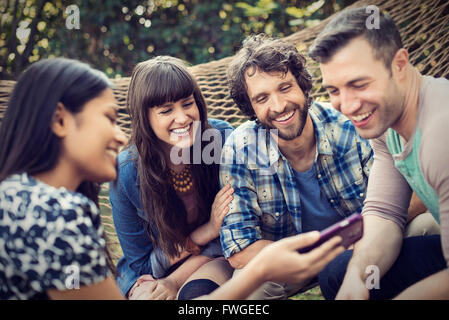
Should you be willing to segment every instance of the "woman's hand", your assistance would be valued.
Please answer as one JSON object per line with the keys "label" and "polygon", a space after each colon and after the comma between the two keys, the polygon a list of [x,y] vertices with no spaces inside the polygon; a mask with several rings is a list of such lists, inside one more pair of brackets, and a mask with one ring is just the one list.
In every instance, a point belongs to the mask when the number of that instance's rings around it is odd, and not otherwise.
{"label": "woman's hand", "polygon": [[211,240],[219,236],[219,231],[221,227],[223,220],[225,216],[229,211],[229,205],[233,198],[232,193],[233,195],[234,189],[229,185],[225,185],[217,194],[213,203],[212,206],[210,219],[208,223],[208,228],[211,236]]}
{"label": "woman's hand", "polygon": [[229,185],[225,185],[217,194],[212,205],[210,218],[208,222],[204,224],[199,227],[193,232],[190,235],[191,240],[196,244],[200,246],[204,246],[219,236],[219,232],[225,215],[229,212],[229,205],[233,198],[232,193],[233,195],[234,189]]}
{"label": "woman's hand", "polygon": [[176,297],[178,289],[178,284],[173,280],[169,278],[153,279],[144,280],[139,282],[140,277],[129,296],[129,300],[174,300]]}

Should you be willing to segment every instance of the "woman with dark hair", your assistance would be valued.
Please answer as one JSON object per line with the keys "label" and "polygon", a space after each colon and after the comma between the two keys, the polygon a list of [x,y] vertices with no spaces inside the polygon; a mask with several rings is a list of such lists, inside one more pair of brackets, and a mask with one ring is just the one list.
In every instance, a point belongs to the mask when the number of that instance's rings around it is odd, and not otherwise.
{"label": "woman with dark hair", "polygon": [[116,124],[116,102],[108,80],[105,75],[78,61],[58,58],[36,62],[24,72],[13,90],[7,110],[0,128],[0,299],[59,299],[122,298],[108,267],[108,256],[103,235],[97,203],[98,197],[98,183],[115,179],[117,175],[116,167],[118,148],[126,143],[126,138]]}
{"label": "woman with dark hair", "polygon": [[207,118],[207,107],[198,85],[182,61],[174,57],[160,56],[138,64],[133,71],[128,92],[128,107],[132,125],[130,145],[119,156],[119,176],[116,184],[111,185],[110,198],[114,222],[124,255],[117,265],[119,288],[131,299],[190,299],[209,293],[226,281],[232,275],[232,269],[223,257],[218,236],[221,224],[232,198],[233,189],[229,186],[219,189],[218,168],[222,145],[226,136],[234,129],[226,122]]}

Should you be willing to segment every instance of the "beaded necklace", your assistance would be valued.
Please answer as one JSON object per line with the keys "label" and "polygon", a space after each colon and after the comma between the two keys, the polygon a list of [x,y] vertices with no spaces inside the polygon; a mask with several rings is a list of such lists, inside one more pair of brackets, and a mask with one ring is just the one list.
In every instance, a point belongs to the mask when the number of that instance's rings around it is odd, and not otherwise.
{"label": "beaded necklace", "polygon": [[170,172],[172,184],[175,191],[183,193],[190,191],[193,186],[193,180],[191,171],[189,166],[185,166],[185,167],[180,173],[176,173],[174,170],[170,169]]}

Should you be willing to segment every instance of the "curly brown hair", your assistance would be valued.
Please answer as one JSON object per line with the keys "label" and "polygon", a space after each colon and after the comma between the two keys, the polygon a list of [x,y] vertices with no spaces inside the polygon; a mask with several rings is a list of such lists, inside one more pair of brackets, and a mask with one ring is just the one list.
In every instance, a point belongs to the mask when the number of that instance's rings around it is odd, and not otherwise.
{"label": "curly brown hair", "polygon": [[280,39],[271,38],[264,34],[259,34],[250,36],[244,40],[243,45],[231,62],[227,71],[228,83],[231,97],[243,113],[252,120],[256,120],[256,116],[247,93],[247,86],[245,78],[245,74],[249,72],[253,73],[258,70],[267,73],[283,73],[284,75],[289,71],[293,74],[307,101],[310,100],[309,94],[312,87],[312,78],[305,66],[306,62],[305,58],[297,51],[296,47]]}

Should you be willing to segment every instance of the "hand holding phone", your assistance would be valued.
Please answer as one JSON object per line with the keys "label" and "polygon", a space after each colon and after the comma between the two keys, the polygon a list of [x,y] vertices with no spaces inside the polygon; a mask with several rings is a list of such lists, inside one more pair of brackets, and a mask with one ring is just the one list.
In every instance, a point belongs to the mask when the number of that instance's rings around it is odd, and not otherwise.
{"label": "hand holding phone", "polygon": [[363,235],[363,216],[359,213],[355,213],[350,216],[341,221],[340,221],[321,231],[319,240],[312,245],[299,249],[298,252],[302,253],[306,253],[318,247],[325,242],[335,236],[340,236],[342,239],[341,245],[347,248],[351,245],[361,239]]}

